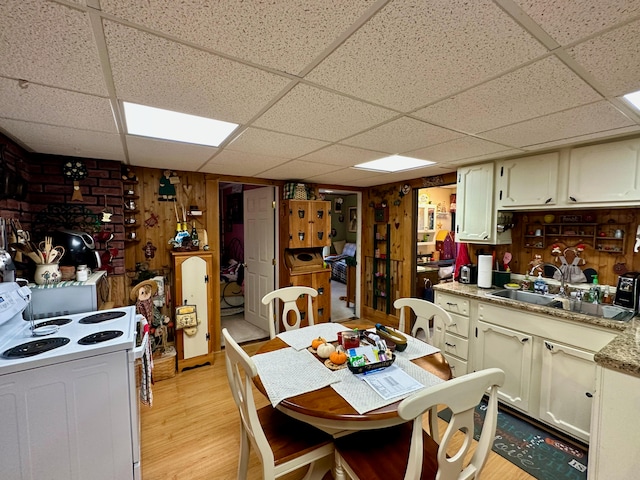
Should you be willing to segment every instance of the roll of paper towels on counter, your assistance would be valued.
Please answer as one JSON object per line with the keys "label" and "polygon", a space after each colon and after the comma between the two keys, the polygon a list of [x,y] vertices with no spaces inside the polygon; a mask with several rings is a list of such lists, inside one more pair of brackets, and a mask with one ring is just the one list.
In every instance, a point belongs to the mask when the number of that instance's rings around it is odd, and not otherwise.
{"label": "roll of paper towels on counter", "polygon": [[477,284],[479,288],[492,288],[492,269],[493,257],[490,255],[478,255],[478,271]]}

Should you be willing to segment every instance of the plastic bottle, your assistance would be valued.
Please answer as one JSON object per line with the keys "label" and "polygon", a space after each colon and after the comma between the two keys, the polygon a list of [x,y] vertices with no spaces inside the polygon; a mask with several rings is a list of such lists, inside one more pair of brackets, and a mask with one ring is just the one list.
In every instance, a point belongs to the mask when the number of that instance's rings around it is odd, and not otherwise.
{"label": "plastic bottle", "polygon": [[597,275],[594,275],[593,278],[592,282],[592,286],[590,289],[590,298],[591,302],[596,304],[601,302],[600,301],[600,297],[601,291],[600,289]]}
{"label": "plastic bottle", "polygon": [[611,304],[612,302],[612,298],[610,294],[609,286],[607,285],[605,288],[602,299],[602,303],[605,304]]}
{"label": "plastic bottle", "polygon": [[537,278],[534,282],[534,292],[537,293],[544,294],[546,289],[546,281],[542,278],[542,274],[540,271]]}

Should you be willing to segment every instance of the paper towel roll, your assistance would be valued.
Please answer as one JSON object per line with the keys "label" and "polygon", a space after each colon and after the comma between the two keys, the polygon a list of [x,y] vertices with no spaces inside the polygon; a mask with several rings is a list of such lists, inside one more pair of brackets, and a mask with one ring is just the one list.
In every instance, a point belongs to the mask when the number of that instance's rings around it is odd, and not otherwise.
{"label": "paper towel roll", "polygon": [[478,280],[477,280],[479,288],[492,288],[492,263],[493,257],[490,255],[479,255],[478,258]]}

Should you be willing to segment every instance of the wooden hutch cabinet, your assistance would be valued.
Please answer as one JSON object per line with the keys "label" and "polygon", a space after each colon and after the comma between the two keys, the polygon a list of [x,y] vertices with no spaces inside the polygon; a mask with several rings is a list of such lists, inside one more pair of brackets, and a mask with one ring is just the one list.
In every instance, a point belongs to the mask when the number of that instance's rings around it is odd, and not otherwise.
{"label": "wooden hutch cabinet", "polygon": [[[331,273],[330,269],[325,267],[322,255],[322,248],[331,244],[330,232],[331,228],[331,202],[327,201],[301,200],[286,200],[280,203],[280,244],[284,250],[281,256],[282,260],[279,271],[280,275],[280,286],[308,286],[318,290],[318,296],[313,299],[314,317],[316,323],[329,322],[331,317],[331,298],[330,283]],[[306,318],[306,303],[305,299],[299,299],[297,303],[303,317],[302,325],[308,325]]]}
{"label": "wooden hutch cabinet", "polygon": [[214,329],[213,286],[213,253],[208,251],[195,251],[193,252],[171,252],[174,275],[174,298],[175,306],[188,305],[195,305],[198,322],[195,334],[189,335],[183,330],[176,330],[176,348],[179,373],[185,368],[208,364],[214,365],[213,344],[212,334]]}

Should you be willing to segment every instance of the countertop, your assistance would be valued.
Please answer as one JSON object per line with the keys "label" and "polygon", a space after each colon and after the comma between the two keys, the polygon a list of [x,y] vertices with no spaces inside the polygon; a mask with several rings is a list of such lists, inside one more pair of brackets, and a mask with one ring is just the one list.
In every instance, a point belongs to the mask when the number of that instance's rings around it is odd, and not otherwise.
{"label": "countertop", "polygon": [[[618,331],[619,335],[595,355],[595,361],[600,366],[638,377],[640,377],[640,318],[636,317],[630,321],[624,322],[590,316],[570,311],[537,305],[501,298],[488,296],[487,294],[502,289],[483,289],[471,284],[463,284],[456,282],[449,282],[434,285],[433,288],[444,293],[450,293],[489,303],[505,306],[570,321]],[[638,331],[638,343],[636,339],[636,331]]]}

